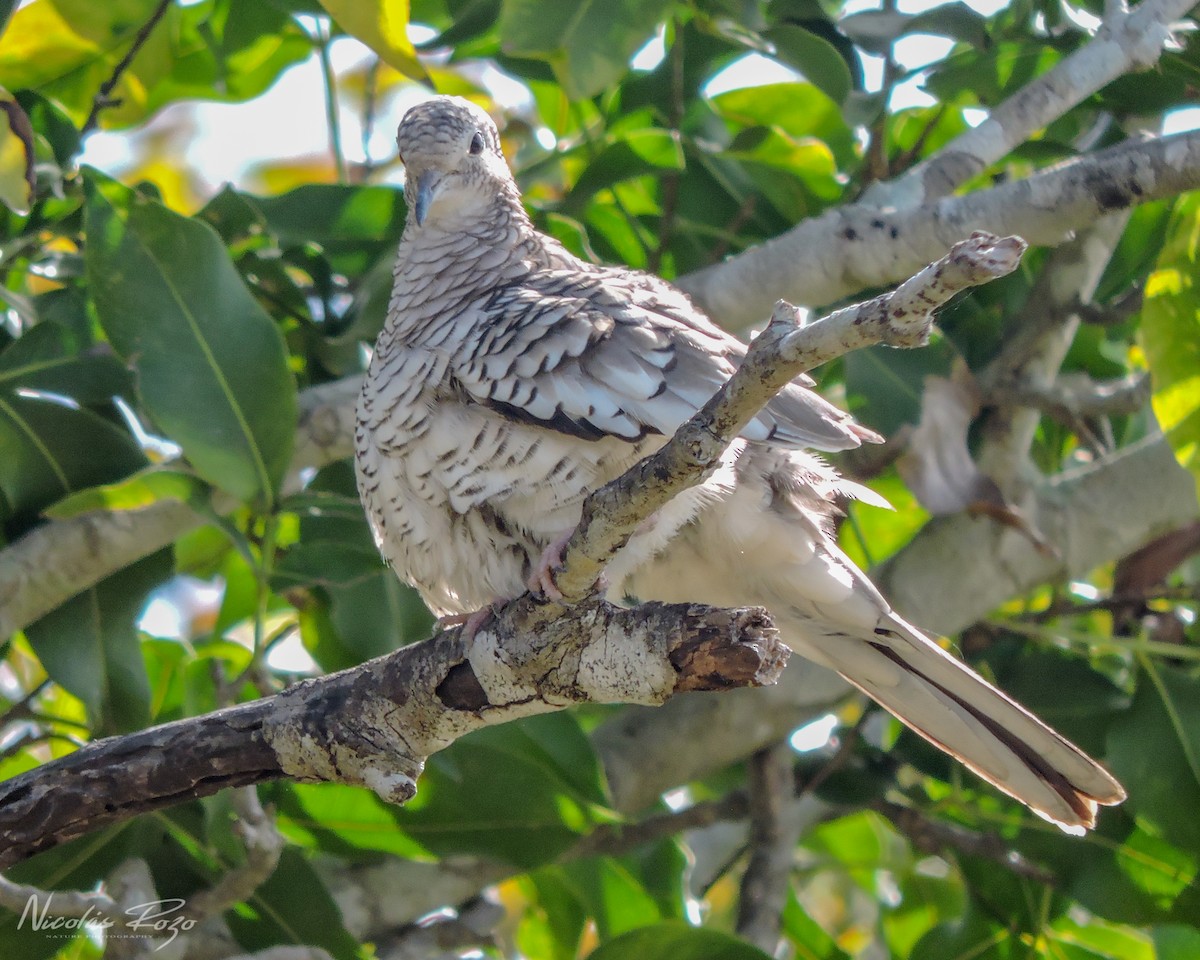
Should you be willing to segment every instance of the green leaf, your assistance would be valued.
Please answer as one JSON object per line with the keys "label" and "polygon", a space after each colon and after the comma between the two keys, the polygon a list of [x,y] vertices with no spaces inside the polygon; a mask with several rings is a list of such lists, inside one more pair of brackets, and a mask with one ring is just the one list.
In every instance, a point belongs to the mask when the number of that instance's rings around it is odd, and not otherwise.
{"label": "green leaf", "polygon": [[659,841],[645,845],[617,859],[618,863],[633,876],[655,903],[662,919],[686,919],[689,894],[688,879],[692,864],[692,856],[682,845],[680,839],[673,837],[665,837]]}
{"label": "green leaf", "polygon": [[391,569],[381,566],[373,576],[349,585],[329,589],[331,622],[337,632],[342,649],[353,663],[360,663],[429,636],[435,620],[415,590],[399,581]]}
{"label": "green leaf", "polygon": [[172,571],[170,551],[160,551],[106,578],[27,627],[26,636],[50,677],[85,703],[94,727],[101,731],[128,730],[144,726],[149,718],[149,691],[136,624],[149,591],[160,584]]}
{"label": "green leaf", "polygon": [[289,548],[275,568],[272,586],[278,593],[298,585],[311,586],[342,587],[353,586],[378,574],[383,567],[378,552],[372,545],[348,544],[325,540],[314,540],[299,543]]}
{"label": "green leaf", "polygon": [[39,391],[70,398],[81,404],[103,404],[116,396],[131,393],[132,381],[129,373],[116,357],[81,352],[69,331],[55,323],[43,322],[21,336],[0,353],[0,391],[19,389]]}
{"label": "green leaf", "polygon": [[79,409],[48,396],[7,394],[0,389],[0,491],[15,516],[27,520],[45,507],[80,489],[117,480],[145,465],[145,457],[132,437],[104,418],[86,409]]}
{"label": "green leaf", "polygon": [[1161,837],[1194,854],[1200,852],[1200,820],[1194,813],[1200,809],[1200,680],[1175,668],[1144,661],[1132,707],[1113,722],[1108,739],[1108,757],[1114,772],[1130,794],[1126,806]]}
{"label": "green leaf", "polygon": [[52,519],[62,520],[97,510],[120,511],[138,510],[163,500],[172,500],[185,503],[203,503],[209,488],[192,474],[153,466],[115,483],[88,488],[71,495],[45,509],[43,514]]}
{"label": "green leaf", "polygon": [[1153,898],[1159,907],[1165,910],[1195,881],[1198,870],[1197,856],[1189,854],[1138,827],[1125,841],[1117,852],[1117,860],[1122,871],[1141,892]]}
{"label": "green leaf", "polygon": [[746,942],[716,930],[691,927],[675,921],[637,929],[603,944],[589,955],[589,960],[768,960],[768,955]]}
{"label": "green leaf", "polygon": [[302,945],[322,947],[338,960],[354,960],[361,956],[357,941],[345,929],[340,910],[321,879],[304,856],[294,849],[284,849],[275,873],[246,901],[247,910],[227,911],[225,917],[238,943],[248,950],[255,951],[278,945]]}
{"label": "green leaf", "polygon": [[406,835],[398,825],[395,806],[384,803],[369,789],[331,783],[317,785],[289,784],[281,786],[275,793],[280,829],[290,840],[340,856],[357,858],[366,853],[388,853],[408,859],[422,859],[425,855],[421,847]]}
{"label": "green leaf", "polygon": [[809,137],[797,139],[775,127],[752,127],[740,132],[723,156],[735,159],[750,176],[755,186],[755,191],[769,201],[786,221],[793,222],[815,214],[840,196],[841,192],[835,161],[827,145],[822,141]]}
{"label": "green leaf", "polygon": [[926,33],[948,37],[977,48],[985,48],[990,45],[992,39],[986,18],[961,1],[943,4],[934,9],[924,11],[912,17],[907,23],[906,30],[907,34]]}
{"label": "green leaf", "polygon": [[1147,934],[1142,931],[1105,923],[1099,919],[1091,918],[1085,923],[1080,923],[1068,917],[1060,917],[1044,934],[1051,945],[1047,951],[1052,956],[1066,960],[1111,960],[1116,957],[1125,960],[1156,960],[1154,949]]}
{"label": "green leaf", "polygon": [[816,86],[810,83],[790,82],[739,89],[720,94],[712,102],[719,115],[733,125],[733,129],[758,126],[777,128],[796,141],[813,136],[824,142],[832,152],[840,168],[853,161],[857,149],[852,131],[843,119],[838,105]]}
{"label": "green leaf", "polygon": [[1095,670],[1082,658],[1048,650],[1026,650],[1022,644],[1021,654],[1004,662],[991,658],[1004,691],[1059,732],[1089,752],[1102,754],[1108,719],[1129,705],[1129,697],[1105,675]]}
{"label": "green leaf", "polygon": [[547,960],[576,960],[579,954],[579,946],[587,926],[588,916],[575,893],[568,885],[559,870],[552,868],[533,872],[520,882],[523,888],[532,891],[531,908],[525,911],[520,921],[515,938],[522,955]]}
{"label": "green leaf", "polygon": [[[228,102],[250,99],[266,90],[286,67],[311,55],[311,43],[297,23],[275,4],[237,2],[233,0],[201,0],[187,5],[171,4],[120,76],[99,119],[104,128],[133,125],[171,101],[200,98]],[[36,90],[62,107],[78,125],[90,113],[97,90],[114,75],[115,69],[155,12],[158,0],[111,0],[102,4],[86,0],[37,0],[16,13],[0,47],[0,85]]]}
{"label": "green leaf", "polygon": [[417,58],[412,43],[408,38],[409,6],[408,0],[320,0],[321,4],[337,22],[343,30],[359,39],[370,48],[385,62],[406,76],[418,80],[427,80],[427,73]]}
{"label": "green leaf", "polygon": [[297,419],[296,390],[279,330],[247,291],[215,233],[208,226],[172,212],[94,171],[85,173],[88,276],[98,316],[116,351],[135,369],[141,401],[167,437],[178,442],[200,477],[246,501],[268,506],[274,499],[289,463]]}
{"label": "green leaf", "polygon": [[804,28],[790,24],[781,24],[764,31],[763,36],[775,46],[777,58],[800,71],[805,78],[838,104],[844,103],[852,88],[852,76],[846,61],[832,43]]}
{"label": "green leaf", "polygon": [[330,185],[313,184],[300,187],[277,197],[241,196],[252,210],[259,214],[284,248],[317,244],[333,268],[352,276],[361,273],[381,255],[392,252],[403,230],[406,214],[402,190],[391,187]]}
{"label": "green leaf", "polygon": [[573,186],[564,205],[564,212],[578,212],[595,193],[621,181],[647,175],[660,175],[663,169],[682,170],[685,164],[683,151],[677,135],[670,131],[659,129],[645,129],[622,136],[605,146],[585,168]]}
{"label": "green leaf", "polygon": [[1156,268],[1147,281],[1140,333],[1140,338],[1153,378],[1152,406],[1157,419],[1179,461],[1200,485],[1200,291],[1196,288],[1200,274],[1200,195],[1190,195],[1180,201],[1174,213]]}
{"label": "green leaf", "polygon": [[322,468],[303,493],[286,498],[283,508],[300,516],[300,541],[288,551],[277,570],[277,590],[299,585],[311,589],[310,597],[299,605],[302,638],[315,659],[327,670],[343,669],[427,636],[434,621],[415,590],[399,581],[379,557],[357,493],[353,469],[347,460]]}
{"label": "green leaf", "polygon": [[794,890],[789,890],[788,898],[781,916],[781,930],[796,948],[796,956],[808,960],[848,960],[848,955],[838,947],[834,940],[805,910],[796,898]]}
{"label": "green leaf", "polygon": [[608,940],[623,933],[658,922],[663,919],[657,905],[638,880],[620,861],[609,857],[591,857],[571,862],[564,867],[548,868],[559,874],[594,920],[601,940]]}
{"label": "green leaf", "polygon": [[1154,945],[1157,960],[1193,960],[1200,955],[1200,930],[1180,925],[1163,925],[1152,928],[1150,932]]}
{"label": "green leaf", "polygon": [[888,436],[905,424],[915,423],[919,420],[925,377],[930,375],[947,376],[957,352],[946,338],[919,350],[899,350],[885,346],[876,346],[854,351],[842,359],[847,392],[855,417],[865,424]]}
{"label": "green leaf", "polygon": [[568,99],[573,100],[589,98],[617,81],[627,70],[630,57],[648,40],[672,6],[668,0],[511,0],[504,0],[500,19],[501,48],[510,56],[546,60],[552,65]]}
{"label": "green leaf", "polygon": [[[529,868],[551,861],[606,815],[598,807],[604,801],[597,762],[588,740],[570,714],[554,713],[472,733],[430,758],[415,799],[398,811],[399,822],[408,834],[440,857],[461,853],[484,855]],[[485,781],[488,790],[474,789]]]}
{"label": "green leaf", "polygon": [[[151,17],[158,0],[115,0],[97,4],[89,0],[38,0],[23,7],[12,17],[0,48],[0,84],[10,89],[36,89],[49,93],[69,108],[78,121],[87,115],[91,97],[108,76],[141,26]],[[125,94],[130,83],[126,81],[115,88],[112,95],[119,97]],[[87,85],[93,93],[85,97],[81,91]]]}
{"label": "green leaf", "polygon": [[919,940],[911,953],[910,960],[946,960],[950,958],[977,960],[1014,960],[1018,957],[1029,957],[1029,950],[1020,944],[1019,939],[972,903],[965,915],[936,927]]}

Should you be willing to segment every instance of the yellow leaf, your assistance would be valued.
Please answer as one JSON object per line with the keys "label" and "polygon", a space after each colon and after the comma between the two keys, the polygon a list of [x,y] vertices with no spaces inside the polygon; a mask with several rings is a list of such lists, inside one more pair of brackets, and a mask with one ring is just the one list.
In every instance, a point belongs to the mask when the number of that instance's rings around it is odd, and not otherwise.
{"label": "yellow leaf", "polygon": [[8,91],[0,87],[0,202],[19,215],[26,215],[31,207],[34,185],[34,159],[33,130],[26,114]]}
{"label": "yellow leaf", "polygon": [[409,16],[409,0],[321,0],[321,4],[342,29],[367,45],[386,63],[412,79],[425,80],[427,76],[407,35]]}
{"label": "yellow leaf", "polygon": [[1194,282],[1200,267],[1200,196],[1186,195],[1177,201],[1157,264],[1147,283],[1146,296],[1139,333],[1140,345],[1152,375],[1153,386],[1152,405],[1156,416],[1179,462],[1192,472],[1200,491],[1200,291]]}

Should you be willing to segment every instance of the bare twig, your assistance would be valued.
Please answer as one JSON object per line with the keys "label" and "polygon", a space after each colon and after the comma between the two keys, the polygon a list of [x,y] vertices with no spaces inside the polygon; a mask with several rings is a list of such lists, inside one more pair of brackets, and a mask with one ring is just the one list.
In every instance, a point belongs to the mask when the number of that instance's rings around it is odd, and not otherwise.
{"label": "bare twig", "polygon": [[1009,616],[1009,620],[1045,623],[1052,620],[1083,615],[1099,611],[1123,611],[1129,608],[1142,606],[1157,601],[1194,603],[1200,601],[1200,587],[1193,586],[1181,587],[1169,587],[1161,586],[1140,591],[1115,592],[1105,597],[1090,601],[1068,602],[1057,602],[1043,609]]}
{"label": "bare twig", "polygon": [[924,269],[890,293],[834,313],[811,325],[799,326],[796,308],[780,301],[766,330],[753,341],[739,371],[694,417],[679,428],[672,441],[612,483],[587,497],[580,525],[563,552],[565,570],[556,583],[567,603],[587,596],[611,557],[623,546],[634,529],[679,493],[698,482],[715,468],[728,445],[779,389],[802,373],[854,349],[881,342],[897,346],[920,346],[928,338],[933,310],[963,290],[1007,274],[1016,268],[1026,244],[1015,236],[1003,239],[980,233],[955,245],[949,254]]}
{"label": "bare twig", "polygon": [[989,860],[1001,865],[1011,872],[1043,884],[1053,885],[1056,881],[1054,873],[1038,864],[1033,863],[1011,848],[997,834],[976,832],[946,821],[933,819],[914,809],[883,800],[876,800],[871,807],[886,818],[920,850],[933,854],[941,854],[948,850]]}
{"label": "bare twig", "polygon": [[27,719],[31,714],[33,701],[49,687],[50,681],[48,677],[40,682],[23,696],[20,700],[12,704],[0,717],[0,732],[8,723],[18,720]]}
{"label": "bare twig", "polygon": [[94,98],[90,111],[80,131],[81,136],[91,132],[97,125],[100,113],[106,108],[117,105],[120,101],[113,101],[111,94],[130,65],[170,6],[172,0],[161,0],[150,17],[136,33],[130,46],[126,53],[116,65],[107,80],[102,84]]}
{"label": "bare twig", "polygon": [[704,828],[719,822],[744,819],[750,814],[750,803],[746,791],[736,789],[717,799],[695,803],[678,811],[654,815],[632,823],[607,824],[599,826],[566,852],[560,860],[566,862],[598,854],[618,856],[665,837],[673,836],[687,830]]}
{"label": "bare twig", "polygon": [[1140,312],[1144,304],[1144,285],[1134,284],[1108,304],[1077,304],[1076,311],[1084,324],[1106,327],[1116,326],[1129,320]]}
{"label": "bare twig", "polygon": [[392,935],[376,939],[376,955],[394,960],[424,960],[428,958],[447,958],[460,956],[467,952],[478,953],[479,948],[488,947],[493,953],[497,947],[495,931],[505,919],[506,912],[502,904],[485,895],[476,895],[448,913],[444,912],[405,926]]}
{"label": "bare twig", "polygon": [[[657,243],[648,256],[647,269],[654,274],[660,271],[662,260],[670,244],[674,232],[681,175],[678,171],[671,171],[662,179],[661,196],[661,207]],[[683,38],[678,21],[674,21],[674,40],[668,53],[671,76],[671,93],[669,104],[668,127],[674,137],[679,138],[685,110]]]}
{"label": "bare twig", "polygon": [[1016,405],[1031,407],[1069,426],[1075,426],[1080,418],[1128,415],[1141,410],[1150,399],[1151,386],[1149,376],[1141,372],[1110,380],[1095,381],[1085,375],[1073,376],[1061,376],[1052,384],[1044,386],[1031,383],[1003,382],[992,385],[985,399],[986,404],[995,406]]}
{"label": "bare twig", "polygon": [[347,173],[344,153],[342,148],[340,114],[336,75],[333,68],[330,50],[332,39],[332,31],[330,22],[317,19],[317,35],[315,39],[323,80],[324,100],[330,150],[336,173],[338,183],[343,184],[347,183]]}
{"label": "bare twig", "polygon": [[0,874],[0,906],[20,915],[27,909],[35,910],[40,915],[44,909],[46,916],[70,918],[82,921],[123,925],[127,918],[121,915],[120,906],[107,894],[97,891],[50,891],[12,881]]}
{"label": "bare twig", "polygon": [[247,899],[274,873],[286,843],[276,826],[274,817],[262,808],[254,786],[245,786],[232,791],[232,805],[239,818],[235,828],[241,839],[247,855],[243,863],[225,873],[213,887],[192,896],[187,905],[189,914],[197,919],[214,917]]}
{"label": "bare twig", "polygon": [[750,859],[742,879],[736,927],[738,934],[773,956],[778,946],[782,913],[787,901],[797,835],[794,829],[789,829],[784,814],[786,806],[795,794],[794,755],[786,740],[755,754],[748,763],[748,789],[750,812],[749,846]]}

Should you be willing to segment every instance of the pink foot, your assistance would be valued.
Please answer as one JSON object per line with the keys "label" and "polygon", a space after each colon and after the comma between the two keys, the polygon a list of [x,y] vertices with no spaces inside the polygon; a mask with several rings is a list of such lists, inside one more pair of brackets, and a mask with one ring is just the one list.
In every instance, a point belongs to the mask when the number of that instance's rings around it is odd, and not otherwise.
{"label": "pink foot", "polygon": [[556,538],[543,552],[535,569],[527,583],[529,590],[552,600],[562,600],[562,595],[555,582],[554,575],[556,570],[563,567],[563,550],[574,532],[573,528]]}
{"label": "pink foot", "polygon": [[438,619],[438,625],[441,630],[457,626],[462,626],[462,638],[466,643],[470,643],[480,628],[496,614],[499,601],[468,614],[447,615]]}

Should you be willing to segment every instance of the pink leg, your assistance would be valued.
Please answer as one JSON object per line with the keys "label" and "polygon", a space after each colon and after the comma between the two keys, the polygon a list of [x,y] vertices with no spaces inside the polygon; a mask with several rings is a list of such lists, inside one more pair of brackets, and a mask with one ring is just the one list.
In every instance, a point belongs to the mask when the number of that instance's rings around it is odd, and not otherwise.
{"label": "pink leg", "polygon": [[456,626],[462,626],[462,638],[466,643],[470,643],[479,629],[491,618],[497,613],[502,601],[498,600],[491,604],[468,614],[447,615],[438,619],[438,625],[441,630]]}
{"label": "pink leg", "polygon": [[562,595],[555,582],[554,575],[556,569],[561,569],[563,562],[563,551],[574,532],[574,528],[556,538],[543,552],[535,569],[527,583],[529,590],[542,595],[552,600],[562,600]]}

